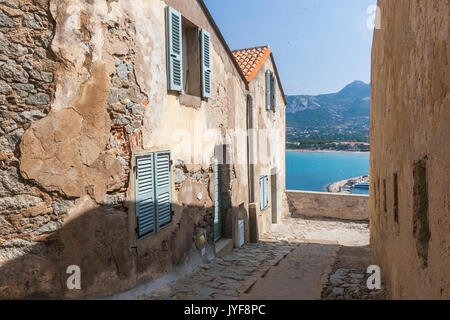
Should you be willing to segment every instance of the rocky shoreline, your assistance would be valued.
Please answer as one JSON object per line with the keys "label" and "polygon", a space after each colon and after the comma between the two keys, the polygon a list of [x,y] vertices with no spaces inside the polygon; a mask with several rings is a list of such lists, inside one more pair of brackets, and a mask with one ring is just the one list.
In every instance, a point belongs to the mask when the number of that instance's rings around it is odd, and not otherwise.
{"label": "rocky shoreline", "polygon": [[336,182],[330,184],[326,187],[328,192],[333,193],[343,193],[350,194],[351,192],[345,190],[348,190],[356,184],[362,182],[369,182],[369,176],[365,175],[366,176],[361,176],[343,180]]}

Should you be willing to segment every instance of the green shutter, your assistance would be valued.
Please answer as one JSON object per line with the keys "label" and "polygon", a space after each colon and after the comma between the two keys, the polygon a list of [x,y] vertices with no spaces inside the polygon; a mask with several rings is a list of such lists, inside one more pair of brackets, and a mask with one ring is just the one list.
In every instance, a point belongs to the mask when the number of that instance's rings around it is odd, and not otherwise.
{"label": "green shutter", "polygon": [[269,207],[268,206],[268,176],[265,176],[264,191],[265,189],[265,208]]}
{"label": "green shutter", "polygon": [[157,219],[157,226],[158,231],[166,226],[171,223],[172,219],[171,210],[171,182],[170,159],[170,152],[156,152],[155,155],[155,193],[156,197]]}
{"label": "green shutter", "polygon": [[136,172],[135,179],[135,196],[136,208],[137,230],[138,238],[154,233],[156,231],[155,226],[155,214],[154,191],[154,183],[153,154],[146,155],[138,156],[135,159]]}
{"label": "green shutter", "polygon": [[182,51],[182,15],[171,7],[166,7],[166,14],[167,58],[168,89],[181,92],[183,89],[183,70]]}
{"label": "green shutter", "polygon": [[264,208],[264,190],[263,181],[263,177],[261,177],[259,182],[260,190],[260,210],[263,210]]}
{"label": "green shutter", "polygon": [[260,209],[263,210],[268,207],[268,178],[267,176],[263,176],[261,177],[260,178]]}
{"label": "green shutter", "polygon": [[271,85],[272,103],[272,108],[274,112],[276,112],[277,102],[277,83],[277,79],[276,75],[273,75],[271,81]]}
{"label": "green shutter", "polygon": [[271,109],[271,74],[270,70],[267,70],[266,73],[266,109],[269,110]]}
{"label": "green shutter", "polygon": [[212,92],[212,86],[211,55],[211,40],[210,33],[209,33],[203,29],[201,31],[201,57],[202,79],[202,96],[205,98],[211,98]]}

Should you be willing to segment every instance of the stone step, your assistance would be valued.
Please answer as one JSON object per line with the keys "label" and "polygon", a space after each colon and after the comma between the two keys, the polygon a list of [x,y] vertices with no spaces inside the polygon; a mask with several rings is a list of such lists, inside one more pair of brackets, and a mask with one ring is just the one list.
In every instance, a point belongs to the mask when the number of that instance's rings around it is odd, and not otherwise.
{"label": "stone step", "polygon": [[223,238],[216,242],[215,246],[216,256],[218,257],[222,257],[228,254],[232,253],[233,248],[233,246],[234,248],[232,239],[224,238]]}

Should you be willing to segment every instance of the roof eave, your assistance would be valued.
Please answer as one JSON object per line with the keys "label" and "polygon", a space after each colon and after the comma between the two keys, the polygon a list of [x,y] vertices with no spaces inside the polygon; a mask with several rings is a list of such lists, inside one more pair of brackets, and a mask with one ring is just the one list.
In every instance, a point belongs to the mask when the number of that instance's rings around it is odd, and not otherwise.
{"label": "roof eave", "polygon": [[285,105],[286,107],[288,103],[287,102],[286,96],[284,92],[283,85],[282,87],[281,79],[279,75],[275,60],[272,53],[271,51],[270,56],[272,60],[273,65],[275,73],[277,77],[278,82],[283,98]]}
{"label": "roof eave", "polygon": [[266,61],[270,56],[272,52],[271,51],[270,49],[267,49],[263,56],[261,58],[257,65],[254,69],[247,77],[247,81],[250,83],[256,76]]}
{"label": "roof eave", "polygon": [[246,86],[247,88],[248,86],[248,82],[244,74],[240,68],[223,36],[219,28],[215,22],[209,10],[203,0],[197,0],[204,12],[212,26],[217,36],[221,42],[230,58],[237,71],[241,78],[244,82]]}

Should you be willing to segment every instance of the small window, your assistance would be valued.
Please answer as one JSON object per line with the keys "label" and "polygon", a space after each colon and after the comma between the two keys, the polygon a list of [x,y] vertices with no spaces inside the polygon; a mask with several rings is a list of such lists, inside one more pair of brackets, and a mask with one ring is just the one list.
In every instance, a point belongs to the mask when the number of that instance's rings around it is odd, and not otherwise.
{"label": "small window", "polygon": [[272,74],[270,70],[266,70],[265,79],[266,77],[266,110],[271,110],[272,94],[271,95],[272,89],[271,91],[272,79]]}
{"label": "small window", "polygon": [[273,112],[276,112],[277,108],[277,79],[276,75],[272,73],[271,76],[271,105]]}
{"label": "small window", "polygon": [[260,179],[260,209],[261,211],[266,209],[268,206],[268,177],[266,176],[261,176]]}
{"label": "small window", "polygon": [[208,99],[212,97],[212,75],[211,52],[211,34],[204,29],[200,29],[194,24],[185,18],[177,11],[169,6],[166,7],[166,35],[167,57],[167,68],[168,90]]}
{"label": "small window", "polygon": [[202,93],[201,88],[201,68],[200,35],[200,31],[198,27],[183,17],[182,19],[183,59],[183,77],[184,81],[183,86],[183,90],[186,94],[194,96],[201,97]]}
{"label": "small window", "polygon": [[271,110],[276,113],[277,101],[277,95],[276,97],[277,91],[277,77],[272,71],[268,70],[266,72],[266,109],[267,111]]}
{"label": "small window", "polygon": [[137,234],[137,238],[140,239],[158,232],[172,223],[171,188],[170,152],[158,152],[154,153],[149,153],[135,156],[135,191]]}

